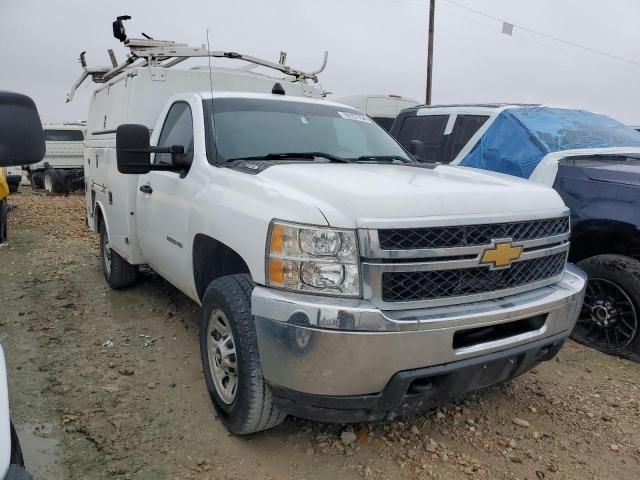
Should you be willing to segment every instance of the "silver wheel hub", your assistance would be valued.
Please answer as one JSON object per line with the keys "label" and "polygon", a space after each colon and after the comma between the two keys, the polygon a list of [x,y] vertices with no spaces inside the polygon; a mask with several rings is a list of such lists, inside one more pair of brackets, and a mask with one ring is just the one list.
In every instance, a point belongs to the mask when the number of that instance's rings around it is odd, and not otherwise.
{"label": "silver wheel hub", "polygon": [[235,342],[229,322],[225,314],[219,309],[214,309],[210,316],[207,333],[207,343],[210,371],[217,394],[226,405],[232,404],[236,396],[238,380],[237,363],[237,358],[235,346]]}
{"label": "silver wheel hub", "polygon": [[111,272],[111,262],[112,254],[110,246],[110,243],[107,235],[105,233],[104,241],[103,254],[105,266],[105,268],[108,274],[112,273]]}
{"label": "silver wheel hub", "polygon": [[616,313],[614,305],[610,302],[606,300],[597,300],[592,306],[591,310],[591,314],[593,321],[600,326],[607,326],[611,324],[615,323],[615,315]]}

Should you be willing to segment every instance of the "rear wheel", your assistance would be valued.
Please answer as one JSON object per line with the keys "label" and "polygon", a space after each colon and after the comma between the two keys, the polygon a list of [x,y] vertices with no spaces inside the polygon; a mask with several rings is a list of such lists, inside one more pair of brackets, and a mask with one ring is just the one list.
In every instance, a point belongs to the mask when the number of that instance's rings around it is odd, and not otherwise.
{"label": "rear wheel", "polygon": [[99,226],[100,238],[100,253],[103,272],[105,279],[111,288],[117,289],[126,287],[133,284],[137,279],[138,270],[137,266],[129,263],[116,252],[112,250],[107,230],[102,219]]}
{"label": "rear wheel", "polygon": [[578,265],[586,271],[589,277],[584,302],[579,318],[572,334],[574,340],[607,353],[616,354],[640,361],[640,321],[638,317],[640,310],[640,261],[621,255],[600,255],[581,261]]}
{"label": "rear wheel", "polygon": [[19,183],[10,183],[9,185],[8,183],[10,193],[17,193],[19,188]]}
{"label": "rear wheel", "polygon": [[49,169],[44,172],[43,182],[44,186],[44,190],[49,193],[63,194],[68,193],[66,178],[66,172],[59,170],[53,169]]}
{"label": "rear wheel", "polygon": [[250,301],[253,284],[247,275],[231,275],[214,280],[206,290],[203,300],[203,315],[200,328],[200,342],[203,370],[208,391],[221,420],[231,432],[240,435],[248,434],[275,427],[284,421],[286,414],[273,404],[271,393],[265,383],[262,371]]}
{"label": "rear wheel", "polygon": [[41,172],[29,172],[29,175],[28,175],[31,186],[36,189],[42,189],[44,188],[44,184],[43,175]]}
{"label": "rear wheel", "polygon": [[44,172],[43,179],[43,184],[44,190],[48,193],[54,193],[54,184],[56,184],[58,180],[58,176],[56,170],[48,170]]}

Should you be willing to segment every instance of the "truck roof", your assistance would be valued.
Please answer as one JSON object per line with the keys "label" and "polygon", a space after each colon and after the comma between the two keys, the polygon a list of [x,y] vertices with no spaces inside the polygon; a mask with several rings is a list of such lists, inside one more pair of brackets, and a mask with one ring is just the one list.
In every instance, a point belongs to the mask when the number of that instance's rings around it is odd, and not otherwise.
{"label": "truck roof", "polygon": [[447,108],[481,108],[485,109],[492,108],[519,107],[534,107],[541,106],[541,104],[515,103],[464,103],[460,104],[447,104],[425,105],[424,104],[415,106],[414,108],[426,109]]}
{"label": "truck roof", "polygon": [[302,103],[309,103],[326,105],[347,108],[352,110],[356,108],[351,106],[337,102],[330,101],[322,98],[304,97],[292,95],[283,95],[267,93],[258,93],[235,91],[202,91],[198,92],[194,92],[203,98],[203,100],[219,98],[248,98],[270,100],[286,101]]}

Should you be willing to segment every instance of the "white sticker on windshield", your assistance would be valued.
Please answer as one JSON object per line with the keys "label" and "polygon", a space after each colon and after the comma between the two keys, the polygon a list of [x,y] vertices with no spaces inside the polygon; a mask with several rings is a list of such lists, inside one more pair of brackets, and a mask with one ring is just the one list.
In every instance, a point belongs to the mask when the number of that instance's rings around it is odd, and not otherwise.
{"label": "white sticker on windshield", "polygon": [[348,120],[361,121],[359,122],[371,123],[371,121],[366,115],[357,113],[350,112],[346,112],[338,111],[337,113],[343,118]]}

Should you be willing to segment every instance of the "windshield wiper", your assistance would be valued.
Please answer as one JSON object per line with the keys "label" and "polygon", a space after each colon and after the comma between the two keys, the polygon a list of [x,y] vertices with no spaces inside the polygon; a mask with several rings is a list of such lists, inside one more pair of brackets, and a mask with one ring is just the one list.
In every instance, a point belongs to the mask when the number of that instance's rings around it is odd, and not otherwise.
{"label": "windshield wiper", "polygon": [[328,153],[315,151],[313,152],[294,152],[274,153],[270,153],[263,155],[235,158],[229,160],[229,161],[250,160],[268,160],[291,159],[310,159],[312,160],[318,157],[327,159],[333,162],[350,163],[350,159],[337,156]]}
{"label": "windshield wiper", "polygon": [[402,161],[404,163],[412,163],[408,158],[397,155],[366,155],[358,157],[353,161],[389,161],[390,163],[396,160]]}

